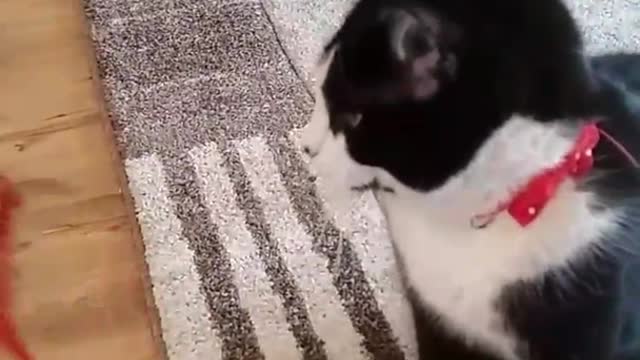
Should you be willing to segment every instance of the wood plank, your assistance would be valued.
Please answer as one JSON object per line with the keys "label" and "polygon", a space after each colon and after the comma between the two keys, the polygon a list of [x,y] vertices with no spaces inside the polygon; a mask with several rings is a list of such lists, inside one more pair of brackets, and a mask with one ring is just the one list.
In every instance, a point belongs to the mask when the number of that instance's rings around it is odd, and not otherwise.
{"label": "wood plank", "polygon": [[9,136],[13,133],[27,130],[46,129],[77,121],[77,117],[98,109],[98,102],[93,91],[93,82],[91,63],[86,42],[87,31],[84,25],[80,5],[77,0],[0,0],[0,127],[1,139]]}
{"label": "wood plank", "polygon": [[[70,206],[110,194],[120,194],[121,190],[112,162],[112,157],[108,149],[103,125],[99,121],[99,116],[95,113],[93,122],[77,127],[51,132],[38,133],[39,128],[30,134],[7,141],[0,142],[0,153],[5,154],[0,161],[0,169],[9,174],[21,192],[29,196],[25,202],[24,211],[31,212]],[[102,210],[98,208],[91,208],[88,213],[82,213],[83,217],[91,216],[91,212]]]}
{"label": "wood plank", "polygon": [[43,236],[36,242],[17,253],[16,262],[18,273],[17,289],[19,296],[16,311],[22,329],[37,358],[50,359],[57,353],[60,359],[86,359],[95,357],[107,359],[153,359],[148,338],[149,331],[145,311],[139,311],[146,306],[144,297],[138,295],[141,290],[138,276],[134,276],[138,267],[131,254],[132,248],[130,242],[131,229],[126,216],[95,224]]}
{"label": "wood plank", "polygon": [[[37,359],[129,359],[133,360],[162,359],[165,355],[158,333],[158,318],[151,299],[139,232],[126,187],[122,186],[124,177],[120,162],[117,158],[102,98],[96,87],[94,53],[88,38],[81,0],[0,0],[0,154],[0,172],[15,181],[24,199],[24,206],[19,210],[16,222],[15,311],[21,332]],[[8,358],[0,349],[0,359]]]}

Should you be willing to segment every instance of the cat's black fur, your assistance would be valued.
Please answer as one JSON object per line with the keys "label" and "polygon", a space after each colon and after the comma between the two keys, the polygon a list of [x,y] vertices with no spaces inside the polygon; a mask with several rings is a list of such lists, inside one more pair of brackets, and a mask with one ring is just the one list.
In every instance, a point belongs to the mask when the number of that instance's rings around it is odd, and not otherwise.
{"label": "cat's black fur", "polygon": [[[409,187],[424,191],[434,189],[466,166],[486,138],[516,113],[531,117],[541,122],[562,121],[573,122],[596,117],[604,119],[601,125],[637,157],[640,153],[640,55],[623,54],[589,57],[584,54],[580,33],[570,13],[560,0],[360,0],[326,49],[336,51],[323,87],[333,133],[345,132],[350,155],[360,163],[383,168]],[[640,174],[611,142],[602,141],[596,150],[596,172],[600,175],[583,184],[601,197],[603,206],[623,209],[628,215],[625,224],[615,233],[604,234],[600,244],[606,251],[595,252],[572,264],[567,277],[547,275],[531,283],[514,284],[504,291],[496,306],[506,315],[507,327],[525,341],[519,352],[524,360],[640,360],[640,266],[636,249],[640,239]],[[412,295],[422,360],[497,359],[480,348],[471,347],[439,326],[438,316]],[[440,57],[436,63],[428,62],[427,55],[437,49]]]}

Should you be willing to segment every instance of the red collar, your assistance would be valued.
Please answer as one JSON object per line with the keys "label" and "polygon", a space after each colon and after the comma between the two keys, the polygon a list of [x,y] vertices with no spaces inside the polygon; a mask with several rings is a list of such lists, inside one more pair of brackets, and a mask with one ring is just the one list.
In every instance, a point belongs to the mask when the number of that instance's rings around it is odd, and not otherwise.
{"label": "red collar", "polygon": [[602,135],[614,144],[637,167],[637,163],[631,154],[605,132],[594,123],[590,123],[583,126],[571,151],[555,166],[546,170],[535,176],[519,191],[508,201],[498,206],[495,210],[488,213],[476,215],[472,218],[471,223],[474,228],[483,228],[489,225],[502,211],[507,211],[512,218],[524,228],[535,220],[555,194],[560,185],[569,178],[579,178],[587,174],[594,167],[593,152],[599,142]]}

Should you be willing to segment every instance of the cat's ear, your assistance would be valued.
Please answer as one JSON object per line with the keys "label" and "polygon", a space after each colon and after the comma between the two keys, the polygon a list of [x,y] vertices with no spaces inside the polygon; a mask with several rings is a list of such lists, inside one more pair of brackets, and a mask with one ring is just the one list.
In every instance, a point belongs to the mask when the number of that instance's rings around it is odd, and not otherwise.
{"label": "cat's ear", "polygon": [[420,17],[405,10],[388,10],[382,14],[382,19],[388,23],[390,48],[393,52],[394,57],[400,61],[408,61],[412,59],[426,54],[436,47],[436,35],[439,31],[440,25],[440,21],[434,16],[430,14],[424,14]]}
{"label": "cat's ear", "polygon": [[450,51],[450,45],[458,41],[460,36],[459,31],[454,25],[447,22],[436,14],[425,11],[392,10],[382,14],[388,25],[388,38],[390,51],[398,70],[398,75],[396,79],[397,90],[402,91],[404,95],[416,100],[424,100],[434,95],[440,87],[444,76],[454,76],[456,69],[456,55]]}
{"label": "cat's ear", "polygon": [[342,94],[339,99],[348,99],[355,104],[375,104],[426,100],[434,96],[444,83],[455,77],[457,66],[456,45],[461,37],[457,28],[440,16],[423,9],[409,9],[391,6],[373,15],[369,13],[358,14],[362,18],[344,26],[340,31],[334,46],[335,56],[330,68],[329,87],[333,84],[333,92]]}

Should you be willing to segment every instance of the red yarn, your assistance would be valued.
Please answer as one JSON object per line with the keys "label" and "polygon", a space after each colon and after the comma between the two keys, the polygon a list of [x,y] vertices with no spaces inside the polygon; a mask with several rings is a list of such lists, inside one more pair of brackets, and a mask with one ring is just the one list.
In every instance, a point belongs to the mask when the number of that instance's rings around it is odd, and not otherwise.
{"label": "red yarn", "polygon": [[12,317],[10,311],[12,303],[12,246],[10,238],[11,220],[12,211],[20,205],[20,200],[11,183],[5,178],[0,175],[0,346],[3,346],[19,360],[31,360],[32,358],[18,334],[15,322]]}

